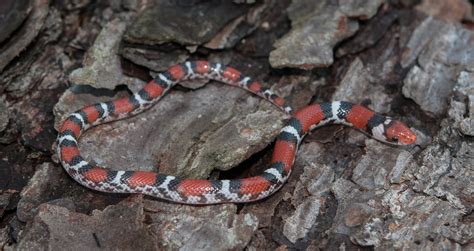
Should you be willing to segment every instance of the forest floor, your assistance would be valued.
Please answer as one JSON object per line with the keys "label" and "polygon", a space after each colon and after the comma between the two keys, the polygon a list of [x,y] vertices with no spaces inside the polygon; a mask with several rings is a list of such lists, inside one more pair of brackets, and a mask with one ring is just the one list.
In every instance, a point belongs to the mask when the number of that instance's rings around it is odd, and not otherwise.
{"label": "forest floor", "polygon": [[[180,1],[2,0],[0,4],[0,162],[0,249],[9,250],[132,250],[263,250],[336,250],[392,249],[443,250],[474,249],[473,197],[474,183],[474,23],[472,3],[466,0],[376,0],[332,1],[328,0]],[[229,65],[264,83],[296,109],[315,103],[342,100],[363,104],[378,112],[406,122],[417,135],[416,144],[400,147],[384,144],[348,127],[336,125],[320,128],[306,137],[300,146],[292,175],[282,189],[267,199],[251,203],[202,206],[179,205],[141,195],[113,194],[98,192],[85,188],[70,178],[59,163],[54,150],[58,127],[67,114],[88,105],[129,95],[172,64],[198,59]],[[188,81],[179,84],[156,105],[137,116],[93,128],[84,134],[79,144],[83,157],[114,170],[147,170],[188,178],[221,179],[249,177],[261,173],[270,161],[274,141],[287,117],[270,103],[246,91],[216,82]]]}

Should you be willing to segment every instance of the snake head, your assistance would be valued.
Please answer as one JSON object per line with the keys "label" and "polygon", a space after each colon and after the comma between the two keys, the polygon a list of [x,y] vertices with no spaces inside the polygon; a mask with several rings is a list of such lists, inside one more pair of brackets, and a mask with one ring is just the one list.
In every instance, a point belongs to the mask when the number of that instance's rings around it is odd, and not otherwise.
{"label": "snake head", "polygon": [[416,140],[416,134],[411,130],[403,123],[399,121],[395,120],[392,121],[386,126],[385,131],[386,141],[393,144],[402,145],[406,145],[413,144]]}

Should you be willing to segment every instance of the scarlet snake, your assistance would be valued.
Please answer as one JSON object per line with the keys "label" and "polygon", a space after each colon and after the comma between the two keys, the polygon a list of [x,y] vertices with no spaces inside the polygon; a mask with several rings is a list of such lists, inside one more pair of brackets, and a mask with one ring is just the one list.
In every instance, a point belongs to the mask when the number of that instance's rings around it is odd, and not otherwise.
{"label": "scarlet snake", "polygon": [[303,137],[312,130],[325,124],[342,124],[354,127],[381,141],[399,145],[412,144],[416,139],[416,135],[402,122],[377,114],[363,106],[342,101],[309,105],[296,112],[281,131],[276,140],[270,166],[261,175],[242,179],[220,180],[182,179],[174,176],[145,171],[117,171],[93,165],[82,157],[78,148],[78,139],[84,131],[93,126],[129,117],[142,112],[157,102],[174,85],[180,81],[199,78],[208,78],[245,89],[269,101],[287,113],[293,114],[291,107],[285,104],[284,99],[274,94],[267,88],[262,87],[260,83],[252,80],[233,68],[204,61],[189,61],[171,67],[146,84],[144,88],[130,96],[107,102],[87,106],[69,115],[62,124],[57,139],[57,153],[61,163],[67,172],[74,180],[87,187],[98,191],[118,193],[140,193],[167,200],[187,204],[210,204],[234,202],[247,202],[259,200],[269,196],[282,187],[290,175],[297,151]]}

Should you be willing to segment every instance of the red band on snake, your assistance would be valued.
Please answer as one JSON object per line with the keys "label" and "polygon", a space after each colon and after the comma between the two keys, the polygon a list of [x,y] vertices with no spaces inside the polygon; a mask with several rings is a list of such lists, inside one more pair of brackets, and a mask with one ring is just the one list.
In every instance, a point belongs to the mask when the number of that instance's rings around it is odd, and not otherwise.
{"label": "red band on snake", "polygon": [[[378,114],[360,105],[342,101],[309,105],[293,114],[291,107],[286,104],[284,99],[276,95],[272,91],[233,68],[204,61],[190,61],[182,64],[174,65],[148,83],[139,91],[132,95],[109,102],[99,103],[85,107],[69,115],[64,121],[60,129],[57,140],[57,153],[61,163],[69,175],[75,180],[86,187],[103,192],[118,193],[140,193],[179,203],[194,204],[238,203],[256,201],[269,196],[282,187],[291,173],[299,145],[303,137],[312,130],[325,124],[342,124],[356,128],[380,141],[402,145],[414,143],[417,137],[408,127],[401,122]],[[211,79],[242,88],[269,101],[285,112],[293,115],[277,137],[270,165],[261,175],[242,179],[220,180],[182,179],[178,177],[153,172],[139,171],[117,171],[91,164],[81,156],[78,146],[78,140],[82,133],[90,127],[135,115],[147,109],[154,104],[178,82],[198,78]]]}

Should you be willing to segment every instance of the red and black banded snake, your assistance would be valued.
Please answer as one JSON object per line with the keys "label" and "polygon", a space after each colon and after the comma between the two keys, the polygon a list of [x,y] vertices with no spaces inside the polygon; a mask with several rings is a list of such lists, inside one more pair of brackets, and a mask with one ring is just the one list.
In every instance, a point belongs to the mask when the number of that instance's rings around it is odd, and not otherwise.
{"label": "red and black banded snake", "polygon": [[[342,101],[309,105],[293,113],[291,107],[286,104],[284,99],[274,94],[267,88],[233,68],[205,61],[189,61],[171,67],[146,84],[141,90],[129,96],[112,101],[87,106],[69,115],[61,125],[57,139],[57,152],[60,162],[71,177],[82,185],[98,191],[116,193],[140,193],[179,203],[190,204],[240,203],[259,200],[269,196],[282,187],[291,173],[299,145],[305,135],[315,128],[328,124],[342,124],[356,128],[370,135],[377,140],[394,144],[405,145],[414,143],[417,137],[408,127],[401,122],[378,114],[363,106]],[[89,128],[104,123],[126,118],[144,111],[154,104],[178,82],[198,78],[211,79],[242,88],[269,101],[285,112],[292,115],[285,127],[281,131],[276,140],[270,165],[261,175],[242,179],[222,180],[186,179],[154,172],[142,171],[117,171],[91,164],[81,156],[78,146],[78,140],[82,133]]]}

